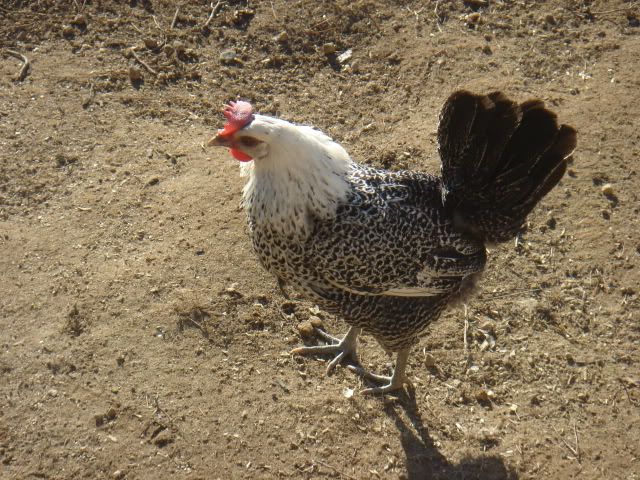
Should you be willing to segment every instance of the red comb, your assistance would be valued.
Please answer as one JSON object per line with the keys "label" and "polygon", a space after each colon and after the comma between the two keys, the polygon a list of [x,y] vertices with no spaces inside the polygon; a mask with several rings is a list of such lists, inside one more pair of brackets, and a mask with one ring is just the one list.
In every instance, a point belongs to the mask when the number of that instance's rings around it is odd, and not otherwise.
{"label": "red comb", "polygon": [[253,110],[250,103],[243,101],[232,101],[223,109],[223,114],[227,120],[222,131],[219,132],[219,135],[224,136],[232,134],[249,124],[254,118]]}

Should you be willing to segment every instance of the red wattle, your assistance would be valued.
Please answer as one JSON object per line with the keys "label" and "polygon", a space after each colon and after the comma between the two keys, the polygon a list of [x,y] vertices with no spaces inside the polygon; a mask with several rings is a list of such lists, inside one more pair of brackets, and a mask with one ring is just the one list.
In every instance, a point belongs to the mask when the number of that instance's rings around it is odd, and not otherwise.
{"label": "red wattle", "polygon": [[230,152],[234,158],[240,161],[245,162],[252,160],[252,157],[249,156],[243,152],[236,149],[230,148]]}

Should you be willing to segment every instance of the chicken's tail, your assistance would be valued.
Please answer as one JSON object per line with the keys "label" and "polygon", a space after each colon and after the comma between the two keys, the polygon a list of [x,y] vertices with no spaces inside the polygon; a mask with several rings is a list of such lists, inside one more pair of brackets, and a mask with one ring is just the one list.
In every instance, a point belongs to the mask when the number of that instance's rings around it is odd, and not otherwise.
{"label": "chicken's tail", "polygon": [[472,233],[489,242],[502,242],[513,238],[522,227],[527,216],[534,207],[561,179],[566,169],[568,160],[576,145],[576,131],[570,126],[558,125],[556,115],[545,107],[543,101],[531,100],[519,105],[498,92],[483,96],[459,90],[449,98],[442,109],[438,131],[439,150],[442,162],[443,202],[454,218],[455,224],[461,229]]}

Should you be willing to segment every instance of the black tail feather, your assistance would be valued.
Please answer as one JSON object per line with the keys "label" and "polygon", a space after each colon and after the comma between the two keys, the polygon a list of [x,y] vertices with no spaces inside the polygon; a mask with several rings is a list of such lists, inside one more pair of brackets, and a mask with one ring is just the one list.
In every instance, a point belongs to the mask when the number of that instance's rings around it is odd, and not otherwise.
{"label": "black tail feather", "polygon": [[438,133],[440,155],[442,160],[443,202],[452,214],[460,228],[481,236],[484,240],[498,242],[509,240],[518,232],[531,210],[560,180],[566,171],[567,160],[576,146],[576,131],[571,127],[558,124],[556,115],[539,100],[530,100],[519,105],[497,91],[486,96],[474,95],[464,90],[453,94],[443,106]]}

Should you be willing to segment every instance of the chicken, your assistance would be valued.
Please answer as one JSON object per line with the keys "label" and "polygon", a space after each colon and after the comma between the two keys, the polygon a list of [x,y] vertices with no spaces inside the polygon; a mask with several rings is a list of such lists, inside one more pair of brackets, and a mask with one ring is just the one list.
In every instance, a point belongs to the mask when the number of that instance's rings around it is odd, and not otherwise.
{"label": "chicken", "polygon": [[[336,357],[328,364],[328,372],[345,359],[352,360],[351,368],[381,386],[367,389],[362,393],[386,393],[410,384],[405,372],[410,350],[426,328],[448,306],[470,295],[487,261],[486,245],[511,240],[521,229],[529,212],[561,180],[576,143],[576,130],[558,123],[555,115],[536,99],[518,105],[499,92],[479,96],[462,90],[450,96],[441,110],[438,134],[441,176],[408,171],[387,171],[354,162],[344,148],[317,129],[254,113],[249,102],[231,102],[224,111],[227,122],[208,145],[229,147],[248,179],[243,191],[243,206],[246,211],[252,243],[261,264],[283,284],[292,286],[327,311],[341,316],[351,327],[341,340],[319,331],[327,344],[295,348],[293,354],[330,354]],[[361,331],[372,335],[386,351],[398,354],[391,378],[368,373],[357,362],[357,338]]]}

